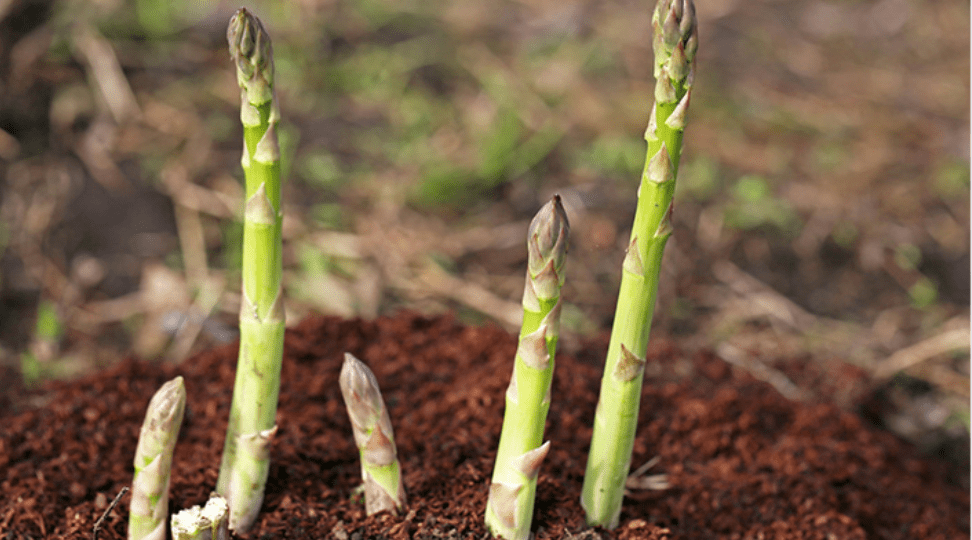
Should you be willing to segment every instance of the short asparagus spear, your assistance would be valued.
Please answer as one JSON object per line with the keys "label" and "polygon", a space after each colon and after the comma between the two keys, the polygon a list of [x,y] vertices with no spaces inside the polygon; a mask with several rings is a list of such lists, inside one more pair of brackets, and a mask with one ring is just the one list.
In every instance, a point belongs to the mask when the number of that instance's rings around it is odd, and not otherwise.
{"label": "short asparagus spear", "polygon": [[639,195],[630,243],[624,261],[618,302],[602,382],[581,500],[589,524],[613,528],[617,526],[633,447],[644,371],[645,355],[664,247],[671,232],[672,201],[681,150],[681,143],[694,75],[697,44],[697,25],[693,0],[659,0],[653,15],[655,66],[655,103],[645,135],[648,145],[646,163],[639,189]]}
{"label": "short asparagus spear", "polygon": [[555,196],[535,216],[528,230],[528,267],[523,301],[524,315],[510,384],[507,390],[504,420],[486,508],[485,523],[493,536],[510,540],[526,540],[530,534],[539,468],[549,449],[549,442],[541,444],[551,396],[550,392],[554,366],[554,354],[559,333],[560,293],[564,278],[564,266],[569,224],[559,196]]}
{"label": "short asparagus spear", "polygon": [[204,507],[196,506],[181,511],[173,515],[171,519],[171,530],[173,540],[229,540],[228,525],[229,506],[224,498],[214,493]]}
{"label": "short asparagus spear", "polygon": [[282,219],[279,151],[276,128],[280,114],[273,87],[274,68],[270,38],[259,19],[241,7],[231,19],[227,32],[230,54],[236,65],[237,77],[241,91],[241,119],[244,129],[244,145],[242,161],[245,177],[245,205],[242,273],[243,285],[240,318],[240,343],[238,364],[228,427],[216,491],[226,498],[230,508],[229,528],[241,533],[251,526],[261,508],[269,466],[270,447],[276,430],[275,418],[278,401],[284,334],[284,315],[282,295],[281,228]]}
{"label": "short asparagus spear", "polygon": [[186,399],[186,393],[182,377],[177,377],[162,386],[150,400],[140,434],[135,456],[128,534],[129,540],[164,540],[166,536],[166,521],[168,517],[168,495],[172,457],[174,448],[182,422]]}
{"label": "short asparagus spear", "polygon": [[339,378],[339,383],[352,426],[353,435],[360,454],[367,515],[387,510],[395,512],[404,508],[406,500],[391,422],[373,372],[362,362],[347,352]]}

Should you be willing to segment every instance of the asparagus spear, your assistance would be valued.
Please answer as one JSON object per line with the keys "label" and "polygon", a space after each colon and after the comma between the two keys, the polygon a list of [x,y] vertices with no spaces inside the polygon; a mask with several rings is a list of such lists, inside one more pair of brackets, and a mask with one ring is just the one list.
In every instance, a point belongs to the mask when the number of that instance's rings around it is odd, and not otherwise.
{"label": "asparagus spear", "polygon": [[485,516],[486,525],[493,535],[508,540],[526,540],[530,533],[539,468],[549,449],[549,441],[541,445],[545,422],[550,403],[550,390],[554,367],[554,354],[559,333],[560,291],[564,278],[564,266],[569,224],[559,196],[555,196],[535,216],[528,230],[528,267],[523,302],[524,313],[511,381],[506,394],[506,408]]}
{"label": "asparagus spear", "polygon": [[228,525],[228,518],[229,508],[225,499],[214,492],[204,507],[196,506],[181,511],[173,515],[171,519],[172,540],[229,540]]}
{"label": "asparagus spear", "polygon": [[168,495],[172,455],[181,425],[186,401],[186,393],[182,377],[177,377],[162,386],[150,400],[140,434],[135,456],[128,534],[129,540],[164,540],[166,536],[165,526],[168,515]]}
{"label": "asparagus spear", "polygon": [[340,388],[349,414],[355,441],[360,454],[367,515],[387,510],[395,512],[403,508],[406,502],[391,422],[373,372],[362,362],[349,353],[346,353],[339,379]]}
{"label": "asparagus spear", "polygon": [[281,190],[279,152],[276,129],[280,114],[273,86],[274,68],[270,38],[259,19],[241,7],[231,19],[227,32],[230,54],[236,65],[237,77],[241,91],[241,119],[244,129],[244,148],[241,162],[244,170],[246,195],[242,271],[243,281],[240,317],[240,349],[229,422],[216,491],[226,498],[230,508],[229,528],[241,533],[251,526],[261,506],[269,467],[270,446],[276,430],[275,419],[278,400],[284,333],[284,316],[281,279]]}
{"label": "asparagus spear", "polygon": [[664,247],[671,233],[672,201],[680,156],[682,138],[694,75],[697,44],[697,24],[692,0],[658,0],[653,17],[655,66],[655,103],[645,135],[648,144],[646,162],[639,189],[639,196],[630,242],[624,261],[618,301],[602,382],[581,500],[589,524],[613,528],[617,526],[633,447],[643,378],[645,355]]}

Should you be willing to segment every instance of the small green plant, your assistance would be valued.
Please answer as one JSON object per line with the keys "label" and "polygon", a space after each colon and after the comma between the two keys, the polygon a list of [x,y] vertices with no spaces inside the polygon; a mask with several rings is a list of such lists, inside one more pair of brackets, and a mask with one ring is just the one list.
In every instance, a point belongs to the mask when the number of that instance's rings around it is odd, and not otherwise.
{"label": "small green plant", "polygon": [[339,383],[350,419],[355,441],[360,453],[366,510],[368,515],[387,510],[396,512],[404,508],[406,500],[391,422],[376,379],[372,371],[362,362],[347,352],[339,378]]}
{"label": "small green plant", "polygon": [[134,474],[129,519],[128,540],[164,540],[166,536],[166,524],[168,516],[168,496],[171,465],[174,447],[181,427],[186,401],[186,392],[182,377],[177,377],[162,386],[150,400],[140,434],[134,461]]}
{"label": "small green plant", "polygon": [[523,302],[524,315],[510,383],[506,393],[506,409],[488,499],[485,518],[487,527],[494,536],[510,540],[526,540],[530,534],[539,468],[549,449],[549,442],[541,444],[551,397],[550,393],[561,308],[560,293],[564,278],[564,267],[569,229],[569,224],[559,196],[555,196],[534,217],[528,231],[528,266]]}
{"label": "small green plant", "polygon": [[648,144],[646,161],[638,193],[638,200],[630,242],[624,261],[618,301],[602,381],[581,500],[588,524],[613,528],[617,526],[633,449],[644,372],[645,356],[664,248],[671,233],[672,198],[674,193],[686,116],[694,77],[697,42],[697,24],[692,0],[659,0],[653,15],[654,49],[655,103],[645,135]]}
{"label": "small green plant", "polygon": [[768,180],[758,175],[746,175],[738,179],[731,192],[731,199],[725,210],[725,225],[730,228],[745,230],[750,230],[769,227],[784,235],[794,235],[799,232],[801,225],[800,220],[792,206],[784,200],[775,196]]}
{"label": "small green plant", "polygon": [[48,378],[57,375],[59,363],[64,364],[61,360],[55,358],[59,349],[59,345],[64,333],[64,328],[58,313],[58,306],[50,300],[44,299],[38,303],[36,321],[34,327],[34,333],[31,348],[20,355],[20,363],[22,378],[26,386],[32,386]]}
{"label": "small green plant", "polygon": [[237,78],[241,89],[241,119],[244,130],[244,147],[241,161],[245,177],[245,202],[243,236],[242,293],[240,316],[240,349],[229,421],[216,491],[227,499],[230,509],[229,528],[236,532],[243,532],[251,526],[262,504],[269,467],[270,447],[277,428],[275,422],[278,400],[285,325],[282,289],[281,228],[282,224],[280,154],[276,132],[280,114],[274,90],[274,65],[270,38],[259,19],[241,7],[231,19],[227,32],[230,54],[236,65]]}

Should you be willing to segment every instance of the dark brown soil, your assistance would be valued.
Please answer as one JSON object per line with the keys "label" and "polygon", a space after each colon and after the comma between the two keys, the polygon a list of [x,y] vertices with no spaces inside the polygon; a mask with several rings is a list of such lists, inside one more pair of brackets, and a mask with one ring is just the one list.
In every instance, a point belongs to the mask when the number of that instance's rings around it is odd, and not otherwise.
{"label": "dark brown soil", "polygon": [[[541,471],[534,528],[538,538],[592,537],[698,539],[957,539],[969,537],[969,498],[944,464],[921,459],[917,451],[888,433],[872,429],[857,416],[828,403],[800,404],[785,399],[769,386],[706,352],[688,354],[658,337],[652,342],[633,465],[661,457],[651,474],[667,474],[671,487],[665,491],[635,490],[626,500],[617,532],[586,531],[578,500],[606,340],[584,343],[559,356],[547,434],[553,447]],[[276,440],[264,509],[249,538],[482,538],[482,516],[516,339],[498,327],[465,327],[449,317],[430,318],[406,313],[372,322],[310,318],[288,333]],[[38,395],[17,398],[11,409],[0,412],[0,538],[91,538],[94,523],[132,476],[132,454],[148,397],[166,380],[178,374],[187,378],[188,406],[174,462],[170,511],[203,502],[214,485],[230,399],[236,355],[234,345],[202,353],[176,368],[132,361],[72,383],[55,384]],[[410,505],[407,515],[367,517],[352,492],[360,480],[359,465],[336,379],[345,350],[368,362],[378,377],[395,427]],[[794,362],[793,379],[814,380],[833,397],[859,384],[863,378],[846,368],[835,371],[819,362]],[[128,495],[104,520],[100,539],[125,538]]]}

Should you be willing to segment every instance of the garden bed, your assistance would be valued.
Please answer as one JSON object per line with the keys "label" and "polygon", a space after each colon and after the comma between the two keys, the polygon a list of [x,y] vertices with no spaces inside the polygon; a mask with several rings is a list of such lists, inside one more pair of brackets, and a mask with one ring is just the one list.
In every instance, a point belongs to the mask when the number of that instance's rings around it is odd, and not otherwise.
{"label": "garden bed", "polygon": [[[913,447],[831,403],[833,397],[864,385],[864,376],[840,363],[800,359],[778,366],[802,384],[814,386],[819,400],[800,404],[782,397],[774,388],[708,352],[689,352],[676,342],[656,335],[650,348],[632,469],[657,456],[660,460],[646,475],[666,474],[668,489],[633,488],[624,505],[617,531],[587,530],[578,502],[607,337],[577,343],[565,336],[558,356],[546,436],[553,444],[540,473],[533,530],[538,538],[600,537],[615,538],[959,539],[969,537],[969,496],[947,464],[923,459]],[[374,321],[308,318],[287,333],[276,438],[263,510],[246,538],[483,538],[483,516],[515,346],[515,337],[495,326],[469,327],[448,316],[431,318],[404,312]],[[232,390],[237,348],[232,344],[196,355],[177,367],[130,360],[111,369],[15,398],[10,409],[0,412],[0,538],[91,538],[95,523],[132,478],[134,449],[148,398],[166,379],[184,376],[189,399],[173,465],[170,512],[204,502],[216,481]],[[344,351],[352,352],[374,369],[394,423],[409,505],[405,514],[368,516],[352,492],[361,481],[358,457],[337,382]],[[103,519],[98,539],[125,538],[129,494]]]}

